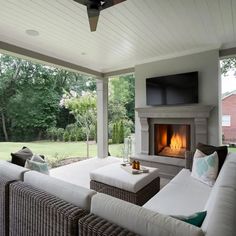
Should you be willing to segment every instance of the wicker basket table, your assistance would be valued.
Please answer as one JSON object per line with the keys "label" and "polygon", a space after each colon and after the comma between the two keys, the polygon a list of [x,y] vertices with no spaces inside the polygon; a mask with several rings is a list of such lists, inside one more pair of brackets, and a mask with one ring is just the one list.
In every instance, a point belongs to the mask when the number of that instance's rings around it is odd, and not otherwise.
{"label": "wicker basket table", "polygon": [[149,169],[149,173],[133,174],[129,173],[122,168],[119,163],[116,163],[102,167],[91,172],[90,175],[91,180],[90,183],[90,188],[99,192],[104,193],[123,200],[142,206],[145,203],[159,191],[160,187],[160,179],[158,175],[158,169],[149,167],[145,167]]}

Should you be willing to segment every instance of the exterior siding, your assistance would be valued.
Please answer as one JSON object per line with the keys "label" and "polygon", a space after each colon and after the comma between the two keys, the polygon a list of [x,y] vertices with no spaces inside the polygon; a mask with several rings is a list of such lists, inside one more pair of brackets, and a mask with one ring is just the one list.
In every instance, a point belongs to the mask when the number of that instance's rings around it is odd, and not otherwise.
{"label": "exterior siding", "polygon": [[222,133],[224,136],[224,140],[227,142],[236,142],[236,94],[233,94],[229,96],[224,98],[222,101],[222,115],[230,115],[230,126],[222,126]]}

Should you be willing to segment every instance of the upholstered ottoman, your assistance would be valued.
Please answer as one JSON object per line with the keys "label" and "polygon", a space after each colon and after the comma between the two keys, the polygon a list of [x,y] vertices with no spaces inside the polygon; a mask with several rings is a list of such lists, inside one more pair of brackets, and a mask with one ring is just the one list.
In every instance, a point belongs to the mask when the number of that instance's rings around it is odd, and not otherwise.
{"label": "upholstered ottoman", "polygon": [[160,187],[160,182],[159,173],[157,168],[146,167],[149,171],[148,173],[132,174],[123,169],[119,163],[114,163],[116,164],[111,164],[97,169],[90,172],[90,188],[99,192],[107,194],[118,198],[138,205],[142,205],[145,203],[159,191]]}

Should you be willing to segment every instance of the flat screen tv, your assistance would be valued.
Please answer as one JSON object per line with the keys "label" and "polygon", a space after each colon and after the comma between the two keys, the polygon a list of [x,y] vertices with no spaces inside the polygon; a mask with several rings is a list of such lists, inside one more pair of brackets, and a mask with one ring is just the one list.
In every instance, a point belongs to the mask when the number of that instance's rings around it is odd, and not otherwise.
{"label": "flat screen tv", "polygon": [[189,104],[198,103],[198,72],[190,72],[188,73],[178,74],[158,77],[150,78],[146,78],[146,91],[147,105],[157,106],[160,105],[172,105]]}

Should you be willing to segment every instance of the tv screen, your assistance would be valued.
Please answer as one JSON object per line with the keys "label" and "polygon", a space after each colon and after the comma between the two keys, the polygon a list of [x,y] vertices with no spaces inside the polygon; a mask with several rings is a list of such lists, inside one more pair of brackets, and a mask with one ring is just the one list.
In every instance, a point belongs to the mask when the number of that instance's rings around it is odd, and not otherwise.
{"label": "tv screen", "polygon": [[198,103],[198,72],[192,72],[188,73],[164,76],[151,78],[146,79],[146,87],[147,105],[153,105],[151,106],[162,105],[168,105],[189,104]]}

